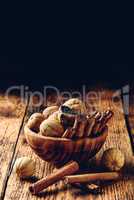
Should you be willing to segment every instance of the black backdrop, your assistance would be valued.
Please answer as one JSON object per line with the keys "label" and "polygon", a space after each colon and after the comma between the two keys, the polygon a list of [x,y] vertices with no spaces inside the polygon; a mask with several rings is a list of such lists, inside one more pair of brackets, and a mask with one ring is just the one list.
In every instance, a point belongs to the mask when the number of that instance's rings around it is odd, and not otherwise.
{"label": "black backdrop", "polygon": [[133,82],[133,64],[113,64],[108,62],[104,63],[93,61],[91,63],[90,59],[86,60],[78,56],[72,57],[65,57],[61,55],[49,56],[45,55],[39,56],[41,55],[31,55],[29,56],[0,56],[0,72],[1,76],[0,85],[1,89],[5,88],[11,85],[22,84],[30,86],[32,88],[40,88],[45,85],[52,85],[61,88],[80,88],[84,84],[89,86],[94,85],[104,84],[111,87],[118,87]]}

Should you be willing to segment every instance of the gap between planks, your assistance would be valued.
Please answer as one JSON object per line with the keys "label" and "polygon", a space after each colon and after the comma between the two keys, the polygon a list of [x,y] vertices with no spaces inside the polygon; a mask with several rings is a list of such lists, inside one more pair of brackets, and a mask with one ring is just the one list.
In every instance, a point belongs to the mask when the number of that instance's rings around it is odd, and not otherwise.
{"label": "gap between planks", "polygon": [[[122,92],[121,96],[122,102],[124,112],[124,116],[126,125],[128,132],[131,144],[131,146],[133,154],[134,156],[134,133],[133,129],[134,131],[133,127],[134,115],[133,116],[134,112],[134,105],[133,101],[134,103],[133,99],[134,101],[134,96],[133,91],[131,95],[131,93],[128,93],[129,96],[127,96],[127,101],[129,102],[125,102],[126,98],[125,100]],[[128,108],[126,107],[129,106]]]}
{"label": "gap between planks", "polygon": [[11,173],[12,169],[15,159],[14,155],[15,155],[16,148],[19,138],[21,131],[22,130],[25,117],[25,115],[26,115],[29,103],[29,97],[26,102],[25,112],[24,113],[21,124],[20,125],[20,126],[17,137],[15,143],[13,147],[13,151],[10,162],[9,163],[6,174],[4,180],[0,196],[0,200],[3,200],[5,195],[6,190],[8,181]]}

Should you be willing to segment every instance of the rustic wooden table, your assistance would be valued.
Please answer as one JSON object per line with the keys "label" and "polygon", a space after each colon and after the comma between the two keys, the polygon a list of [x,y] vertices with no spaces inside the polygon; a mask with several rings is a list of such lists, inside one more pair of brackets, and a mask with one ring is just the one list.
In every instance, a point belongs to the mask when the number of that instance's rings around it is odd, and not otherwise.
{"label": "rustic wooden table", "polygon": [[[97,101],[99,100],[94,98],[91,100],[90,98],[90,103],[98,107],[99,110],[103,110],[108,107],[112,108],[115,114],[109,125],[109,134],[105,144],[101,150],[96,157],[100,156],[104,150],[110,147],[115,147],[121,149],[124,153],[127,159],[126,174],[124,178],[116,183],[103,185],[101,194],[84,193],[78,192],[75,187],[67,186],[60,182],[50,187],[39,195],[34,197],[28,190],[30,183],[27,181],[20,181],[14,174],[12,169],[14,162],[17,157],[26,156],[33,157],[36,161],[36,176],[40,178],[44,177],[52,172],[54,168],[53,166],[37,157],[32,151],[28,145],[22,143],[23,133],[23,128],[30,114],[33,109],[31,102],[27,101],[21,102],[19,97],[12,96],[8,99],[12,101],[12,105],[5,100],[4,96],[0,95],[0,200],[25,200],[32,199],[30,200],[41,199],[56,199],[54,200],[66,199],[70,200],[73,199],[77,199],[116,200],[134,200],[134,187],[133,172],[134,167],[133,162],[134,158],[133,154],[129,135],[127,129],[123,112],[123,108],[121,98],[118,98],[118,100],[113,102],[113,98],[114,91],[104,89],[97,92],[101,93],[101,101]],[[129,118],[132,124],[132,119],[134,119],[133,113]],[[129,110],[133,110],[133,105],[131,105]],[[34,110],[38,110],[38,108],[34,108]]]}

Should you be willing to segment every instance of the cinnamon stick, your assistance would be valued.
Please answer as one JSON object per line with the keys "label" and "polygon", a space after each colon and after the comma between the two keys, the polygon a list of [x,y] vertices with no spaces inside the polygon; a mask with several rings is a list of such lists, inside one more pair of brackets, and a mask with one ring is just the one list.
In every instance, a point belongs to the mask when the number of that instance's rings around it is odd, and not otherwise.
{"label": "cinnamon stick", "polygon": [[121,177],[120,173],[116,172],[103,172],[105,173],[101,173],[87,174],[75,175],[69,176],[65,176],[64,180],[66,184],[67,183],[84,183],[93,182],[98,180],[102,181],[109,180],[116,180],[120,178]]}
{"label": "cinnamon stick", "polygon": [[75,136],[78,138],[82,138],[84,135],[84,131],[86,126],[88,122],[87,121],[87,117],[83,115],[77,117],[80,117],[78,119],[78,123]]}
{"label": "cinnamon stick", "polygon": [[99,112],[95,111],[91,114],[88,114],[87,117],[89,119],[93,118],[93,117]]}
{"label": "cinnamon stick", "polygon": [[75,135],[78,125],[78,118],[76,115],[73,127],[70,127],[66,129],[62,137],[65,138],[71,138]]}
{"label": "cinnamon stick", "polygon": [[101,117],[101,113],[99,112],[98,111],[94,117],[96,120],[96,121]]}
{"label": "cinnamon stick", "polygon": [[102,118],[102,114],[103,113],[99,112],[95,115],[94,119],[95,117],[95,122],[93,127],[92,128],[91,135],[95,135],[98,131],[99,127],[100,127],[101,123],[100,119]]}
{"label": "cinnamon stick", "polygon": [[61,168],[55,171],[54,172],[53,174],[49,175],[33,184],[29,187],[29,189],[32,194],[36,194],[44,189],[60,180],[65,176],[70,175],[74,173],[79,170],[79,166],[77,162],[73,161],[70,162]]}
{"label": "cinnamon stick", "polygon": [[62,136],[62,138],[72,138],[73,132],[73,131],[72,127],[68,127],[70,128],[67,128]]}
{"label": "cinnamon stick", "polygon": [[106,125],[108,121],[112,118],[113,114],[114,113],[110,110],[107,110],[104,114],[104,119],[103,117],[102,123],[99,129],[99,132],[103,131],[102,130]]}
{"label": "cinnamon stick", "polygon": [[94,127],[95,123],[95,119],[93,118],[89,119],[88,120],[87,127],[85,129],[85,137],[89,137],[91,135],[93,127]]}

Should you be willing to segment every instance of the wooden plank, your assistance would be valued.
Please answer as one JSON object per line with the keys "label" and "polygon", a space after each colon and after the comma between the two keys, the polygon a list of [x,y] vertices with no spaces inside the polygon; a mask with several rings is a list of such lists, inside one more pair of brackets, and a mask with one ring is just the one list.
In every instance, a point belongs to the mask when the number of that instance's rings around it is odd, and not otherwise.
{"label": "wooden plank", "polygon": [[14,96],[11,96],[7,99],[4,95],[0,95],[0,198],[2,198],[2,196],[5,190],[8,177],[11,164],[15,149],[19,133],[20,128],[21,128],[25,112],[26,108],[26,104],[18,97]]}
{"label": "wooden plank", "polygon": [[[36,177],[37,179],[45,176],[45,174],[51,173],[51,172],[54,168],[54,167],[43,161],[33,153],[30,147],[25,142],[23,145],[22,141],[24,134],[23,135],[23,130],[22,128],[21,132],[14,156],[14,162],[18,157],[27,156],[33,158],[36,162]],[[4,198],[5,199],[27,199],[31,198],[34,199],[37,197],[32,196],[28,190],[29,182],[21,181],[20,180],[18,177],[17,178],[13,172],[12,172],[8,181],[6,192]],[[30,116],[33,112],[39,112],[40,110],[40,108],[38,107],[34,107],[33,104],[33,99],[30,101],[26,116],[25,115],[24,124],[24,126]],[[37,99],[34,99],[34,103],[36,102],[37,104]]]}
{"label": "wooden plank", "polygon": [[[106,199],[113,200],[118,200],[116,199],[125,200],[129,200],[134,199],[133,186],[134,188],[134,181],[127,177],[127,179],[104,187],[102,193],[95,196],[91,194],[79,194],[74,188],[64,185],[60,182],[50,187],[38,196],[32,196],[28,189],[30,183],[25,181],[20,181],[12,172],[9,178],[6,191],[4,200],[9,200],[13,199],[20,200],[26,200],[30,199],[33,200],[42,199],[52,200],[56,199],[60,200],[66,199],[70,200],[73,199],[80,200],[85,199],[108,200]],[[127,158],[131,158],[132,156],[130,141],[126,127],[123,113],[122,104],[120,98],[116,103],[112,101],[113,91],[106,91],[102,90],[100,102],[98,99],[94,100],[89,100],[94,102],[92,102],[93,106],[97,106],[101,110],[107,109],[107,107],[112,108],[115,114],[114,118],[111,121],[109,125],[109,134],[106,142],[103,148],[100,153],[99,152],[97,156],[98,160],[104,149],[111,147],[116,147],[122,150],[125,154]],[[54,167],[46,162],[43,161],[36,156],[32,151],[28,145],[21,145],[21,137],[18,142],[15,154],[19,157],[26,155],[36,160],[36,176],[40,178],[44,177],[49,174],[54,170]]]}
{"label": "wooden plank", "polygon": [[[105,143],[103,148],[99,154],[97,156],[99,157],[105,149],[107,149],[111,147],[115,147],[121,150],[125,155],[127,164],[131,162],[130,159],[134,160],[131,147],[130,140],[126,127],[126,125],[124,117],[124,111],[122,105],[121,96],[119,99],[119,96],[117,101],[113,100],[114,92],[110,91],[102,91],[102,95],[101,99],[102,99],[100,106],[100,110],[106,109],[108,107],[114,111],[114,116],[109,125],[109,134],[106,143]],[[101,196],[100,195],[100,199],[112,199],[110,200],[118,199],[122,200],[127,199],[134,199],[133,186],[134,188],[134,180],[130,177],[125,179],[127,180],[120,181],[110,186],[106,187],[103,188],[103,192]],[[134,166],[133,163],[132,161],[132,165]]]}
{"label": "wooden plank", "polygon": [[[130,112],[126,113],[125,114],[125,118],[126,124],[128,131],[131,143],[131,145],[133,153],[134,155],[134,92],[133,87],[131,91],[130,89],[130,93],[128,94],[129,96],[128,95],[129,100],[128,98],[129,104],[129,109],[128,111]],[[123,101],[124,110],[125,110],[127,105],[126,106],[124,102]]]}

